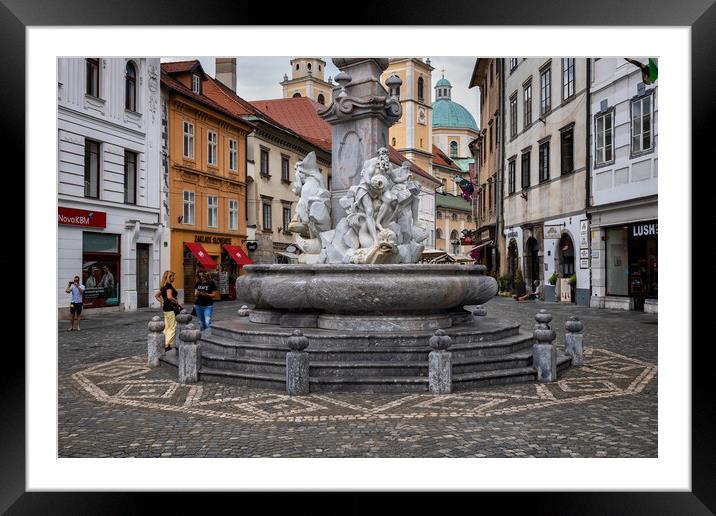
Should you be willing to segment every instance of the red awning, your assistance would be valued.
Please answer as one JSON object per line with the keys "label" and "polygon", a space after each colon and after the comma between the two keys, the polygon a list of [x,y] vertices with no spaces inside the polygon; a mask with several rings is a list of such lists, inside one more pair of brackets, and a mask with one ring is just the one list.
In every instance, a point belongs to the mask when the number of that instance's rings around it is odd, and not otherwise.
{"label": "red awning", "polygon": [[236,262],[240,266],[251,264],[254,262],[248,257],[246,253],[241,247],[224,244],[223,246],[229,254]]}
{"label": "red awning", "polygon": [[216,269],[217,265],[200,243],[194,243],[184,242],[185,244],[203,266],[208,269]]}

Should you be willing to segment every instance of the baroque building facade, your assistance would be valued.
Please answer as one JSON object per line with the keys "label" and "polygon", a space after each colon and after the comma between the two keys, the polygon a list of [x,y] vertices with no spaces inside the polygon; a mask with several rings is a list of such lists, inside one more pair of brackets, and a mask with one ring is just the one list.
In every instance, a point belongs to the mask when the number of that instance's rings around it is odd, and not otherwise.
{"label": "baroque building facade", "polygon": [[[505,248],[502,253],[501,269],[513,278],[517,268],[521,268],[527,287],[533,290],[535,281],[543,285],[546,299],[563,299],[561,293],[581,305],[588,305],[591,291],[589,264],[580,260],[589,256],[589,222],[587,213],[588,167],[586,145],[589,104],[589,60],[585,58],[507,58],[504,65],[504,94],[502,110],[505,115],[503,206]],[[554,287],[548,281],[554,274],[558,278]],[[575,289],[571,288],[569,280],[576,277]]]}
{"label": "baroque building facade", "polygon": [[69,298],[64,289],[74,276],[79,276],[85,286],[83,315],[108,311],[130,311],[155,304],[153,294],[159,283],[162,227],[160,217],[161,202],[160,181],[160,64],[158,58],[117,58],[91,57],[87,58],[58,58],[57,63],[58,214],[58,279],[57,290],[58,312],[61,318],[67,317]]}
{"label": "baroque building facade", "polygon": [[166,229],[164,237],[168,250],[168,268],[176,273],[175,285],[181,303],[194,301],[194,286],[197,270],[205,269],[213,276],[219,288],[218,296],[231,299],[235,296],[234,283],[240,272],[241,265],[248,263],[246,248],[247,232],[245,215],[247,208],[247,137],[253,126],[212,100],[207,94],[213,79],[206,74],[198,60],[162,63],[162,85],[166,119],[163,138],[166,158]]}
{"label": "baroque building facade", "polygon": [[[639,69],[622,58],[593,59],[590,85],[592,134],[590,148],[592,154],[591,189],[591,244],[592,296],[590,302],[592,307],[658,312],[658,88],[656,84],[646,84]],[[648,58],[637,58],[645,64]]]}
{"label": "baroque building facade", "polygon": [[332,90],[333,86],[331,76],[325,81],[325,61],[319,58],[311,57],[297,57],[290,60],[292,75],[290,79],[286,73],[281,84],[283,91],[283,98],[292,98],[305,97],[313,100],[322,105],[329,106],[332,100]]}

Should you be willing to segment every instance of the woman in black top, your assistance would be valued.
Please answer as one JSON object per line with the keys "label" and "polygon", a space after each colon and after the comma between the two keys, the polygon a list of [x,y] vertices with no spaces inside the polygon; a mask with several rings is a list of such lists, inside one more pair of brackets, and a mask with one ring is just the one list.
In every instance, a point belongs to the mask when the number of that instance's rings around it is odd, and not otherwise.
{"label": "woman in black top", "polygon": [[178,291],[172,286],[175,279],[175,273],[168,270],[163,273],[160,285],[160,291],[155,294],[155,299],[162,304],[165,326],[164,332],[165,336],[165,351],[172,349],[175,339],[176,325],[175,312],[181,310],[181,306],[177,300]]}

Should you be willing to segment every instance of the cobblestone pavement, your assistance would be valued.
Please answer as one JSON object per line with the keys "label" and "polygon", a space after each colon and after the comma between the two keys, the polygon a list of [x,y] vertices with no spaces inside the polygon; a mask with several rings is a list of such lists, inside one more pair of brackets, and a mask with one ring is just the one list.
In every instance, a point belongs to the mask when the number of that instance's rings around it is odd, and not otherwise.
{"label": "cobblestone pavement", "polygon": [[[165,365],[153,370],[146,368],[146,324],[156,310],[102,315],[83,321],[81,332],[65,332],[66,321],[59,322],[59,456],[66,457],[657,457],[657,317],[643,313],[600,310],[542,302],[517,302],[508,298],[495,298],[486,305],[490,313],[521,323],[526,330],[534,327],[534,314],[543,307],[553,314],[558,348],[564,346],[564,321],[575,314],[584,322],[585,366],[566,371],[556,383],[495,386],[444,396],[413,394],[325,393],[293,398],[280,392],[209,382],[188,386],[176,384],[176,370]],[[216,303],[214,321],[235,317],[237,303]]]}

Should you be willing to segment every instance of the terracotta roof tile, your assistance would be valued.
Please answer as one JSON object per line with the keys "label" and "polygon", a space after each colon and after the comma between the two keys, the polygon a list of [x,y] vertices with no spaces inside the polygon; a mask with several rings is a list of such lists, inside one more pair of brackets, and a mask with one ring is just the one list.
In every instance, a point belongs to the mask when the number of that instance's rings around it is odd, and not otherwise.
{"label": "terracotta roof tile", "polygon": [[185,61],[181,61],[169,62],[161,63],[161,68],[165,71],[170,74],[192,71],[194,69],[198,67],[200,69],[204,79],[208,77],[205,73],[198,60],[187,60]]}
{"label": "terracotta roof tile", "polygon": [[462,173],[463,171],[451,161],[443,151],[434,145],[432,146],[433,156],[433,163],[440,166],[454,170],[456,172]]}

